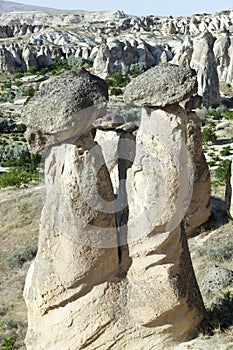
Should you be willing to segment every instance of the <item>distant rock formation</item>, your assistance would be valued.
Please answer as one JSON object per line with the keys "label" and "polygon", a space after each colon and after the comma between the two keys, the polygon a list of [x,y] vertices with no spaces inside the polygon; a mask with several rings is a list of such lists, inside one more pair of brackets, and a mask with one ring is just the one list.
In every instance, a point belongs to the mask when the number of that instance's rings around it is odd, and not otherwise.
{"label": "distant rock formation", "polygon": [[[27,138],[32,153],[47,148],[45,159],[45,173],[46,193],[44,206],[41,217],[38,255],[28,271],[24,294],[28,309],[28,328],[26,343],[28,350],[51,349],[78,349],[111,348],[115,350],[145,348],[167,349],[177,342],[189,339],[203,316],[204,308],[191,263],[183,223],[185,201],[189,202],[189,181],[193,175],[188,170],[193,163],[186,158],[185,138],[188,115],[178,103],[195,93],[197,86],[194,75],[186,69],[165,64],[162,78],[165,82],[174,79],[174,69],[178,78],[173,81],[177,94],[174,101],[171,87],[167,97],[167,105],[163,107],[152,106],[149,102],[142,110],[142,120],[136,137],[131,133],[138,127],[131,123],[123,124],[114,118],[112,125],[115,129],[116,145],[108,150],[114,152],[113,158],[118,157],[118,168],[119,184],[116,192],[122,207],[115,208],[113,189],[100,146],[94,141],[95,131],[91,125],[97,119],[104,115],[108,94],[105,82],[84,70],[71,71],[51,79],[25,106],[23,121],[28,125]],[[96,123],[102,132],[112,132],[109,117],[106,121]],[[144,95],[154,87],[152,78],[145,87]],[[157,91],[150,96],[153,105]],[[130,86],[125,96],[130,99]],[[136,103],[145,97],[139,94]],[[110,156],[105,162],[111,167]],[[181,87],[182,81],[186,81],[186,86]],[[133,84],[141,83],[139,78]]]}
{"label": "distant rock formation", "polygon": [[218,106],[220,101],[219,86],[219,80],[218,78],[216,61],[213,50],[214,40],[213,36],[209,31],[205,31],[198,42],[194,45],[194,49],[191,60],[190,64],[191,68],[195,69],[197,73],[198,85],[198,93],[202,96],[203,100],[203,105],[207,107],[214,107]]}
{"label": "distant rock formation", "polygon": [[[25,71],[32,67],[39,68],[49,65],[56,59],[80,58],[94,61],[93,73],[104,78],[119,71],[124,74],[143,71],[161,63],[171,62],[175,64],[194,67],[198,72],[199,94],[203,96],[203,104],[207,107],[219,104],[218,87],[218,79],[233,86],[232,34],[233,12],[231,10],[211,15],[203,14],[197,14],[190,17],[166,18],[154,16],[129,16],[121,11],[109,11],[92,12],[84,11],[60,12],[24,12],[4,13],[0,14],[0,37],[3,41],[6,49],[3,54],[5,63],[10,59],[9,52],[13,54],[15,69],[22,67]],[[1,70],[8,71],[12,64],[2,64]],[[18,46],[18,52],[15,56],[13,46]],[[26,59],[22,53],[27,50]]]}
{"label": "distant rock formation", "polygon": [[0,0],[0,11],[1,13],[5,12],[28,11],[53,11],[56,10],[51,8],[38,6],[32,5],[28,5],[20,3],[10,1]]}

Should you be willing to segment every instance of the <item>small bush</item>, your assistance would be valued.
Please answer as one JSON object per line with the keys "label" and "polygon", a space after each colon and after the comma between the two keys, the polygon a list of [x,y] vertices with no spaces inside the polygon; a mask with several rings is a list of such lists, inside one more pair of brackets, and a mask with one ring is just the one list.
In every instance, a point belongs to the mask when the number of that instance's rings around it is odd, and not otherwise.
{"label": "small bush", "polygon": [[0,145],[3,146],[7,146],[8,144],[8,142],[4,139],[0,139]]}
{"label": "small bush", "polygon": [[28,72],[31,74],[36,74],[38,71],[36,67],[31,66],[30,68],[29,66]]}
{"label": "small bush", "polygon": [[203,128],[202,133],[202,142],[205,144],[209,142],[212,142],[213,143],[217,141],[217,137],[215,133],[214,128],[212,126],[208,126],[210,127]]}
{"label": "small bush", "polygon": [[230,164],[230,160],[226,159],[219,164],[219,165],[215,172],[216,179],[217,179],[219,184],[224,185],[226,182],[226,178],[228,169]]}
{"label": "small bush", "polygon": [[231,151],[230,153],[231,147],[229,146],[225,146],[227,147],[223,147],[223,148],[220,152],[220,153],[222,156],[226,156],[230,155]]}
{"label": "small bush", "polygon": [[31,87],[27,88],[24,92],[24,96],[29,97],[33,97],[36,91],[33,87]]}
{"label": "small bush", "polygon": [[231,290],[227,290],[220,293],[212,305],[208,310],[207,308],[207,317],[202,326],[204,330],[204,333],[209,335],[213,335],[216,330],[216,329],[220,329],[222,332],[233,325],[233,291]]}
{"label": "small bush", "polygon": [[0,174],[0,188],[2,188],[10,186],[15,186],[19,188],[22,184],[26,184],[32,181],[32,175],[25,170],[20,168],[11,168],[10,171],[2,174]]}
{"label": "small bush", "polygon": [[16,86],[19,87],[23,85],[23,84],[20,80],[16,80],[15,83]]}
{"label": "small bush", "polygon": [[209,167],[212,167],[216,165],[214,164],[216,164],[214,160],[212,160],[208,162]]}
{"label": "small bush", "polygon": [[17,250],[10,254],[6,260],[10,268],[21,268],[24,264],[25,262],[33,260],[36,255],[37,251],[37,246],[35,245],[28,245],[30,246],[26,246],[23,250]]}
{"label": "small bush", "polygon": [[113,95],[118,96],[123,94],[123,92],[121,88],[113,88],[110,90],[110,94]]}
{"label": "small bush", "polygon": [[213,109],[209,109],[208,111],[208,115],[213,116],[213,119],[216,120],[221,120],[223,117],[221,112]]}
{"label": "small bush", "polygon": [[130,77],[126,75],[124,75],[120,72],[115,72],[117,73],[112,74],[106,81],[109,87],[111,88],[115,87],[120,88],[127,86],[130,81]]}
{"label": "small bush", "polygon": [[228,111],[223,114],[223,115],[225,119],[229,120],[233,120],[233,111]]}
{"label": "small bush", "polygon": [[1,325],[4,329],[8,330],[17,329],[18,327],[17,322],[16,322],[11,318],[4,318],[1,323]]}
{"label": "small bush", "polygon": [[5,338],[3,341],[2,346],[4,350],[14,350],[14,345],[16,341],[12,335],[10,338]]}
{"label": "small bush", "polygon": [[25,132],[27,128],[26,125],[22,124],[18,124],[15,129],[16,131],[16,132],[20,133],[24,133]]}
{"label": "small bush", "polygon": [[232,259],[233,257],[233,242],[218,242],[213,246],[205,251],[205,255],[214,260],[219,262],[228,261]]}

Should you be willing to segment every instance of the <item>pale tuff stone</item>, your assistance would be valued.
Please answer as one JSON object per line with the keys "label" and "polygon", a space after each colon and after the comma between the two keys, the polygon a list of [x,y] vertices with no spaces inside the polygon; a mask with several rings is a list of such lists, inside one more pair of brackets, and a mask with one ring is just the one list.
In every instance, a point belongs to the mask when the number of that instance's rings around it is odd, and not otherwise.
{"label": "pale tuff stone", "polygon": [[[114,210],[108,203],[109,214],[102,211],[100,198],[113,203],[113,194],[110,179],[105,167],[99,168],[99,164],[105,164],[99,147],[94,143],[93,136],[89,133],[78,140],[77,144],[63,144],[50,150],[45,162],[46,194],[40,227],[39,250],[31,272],[28,277],[27,286],[25,290],[25,297],[29,312],[29,322],[26,343],[28,349],[53,349],[57,347],[61,349],[78,349],[86,343],[89,337],[97,336],[100,329],[104,330],[108,323],[116,320],[113,312],[117,312],[117,279],[116,275],[119,269]],[[50,335],[45,337],[48,330]]]}
{"label": "pale tuff stone", "polygon": [[150,327],[151,334],[144,349],[149,349],[150,340],[160,335],[161,339],[167,335],[177,342],[188,338],[202,318],[203,312],[203,305],[192,267],[184,230],[181,224],[186,209],[192,195],[189,186],[191,174],[191,159],[187,159],[188,153],[183,140],[185,131],[186,117],[184,111],[178,106],[175,114],[171,108],[144,110],[140,126],[136,138],[136,155],[132,167],[128,170],[126,184],[129,210],[128,233],[128,241],[129,257],[133,259],[127,275],[130,288],[128,303],[131,319],[140,326]]}
{"label": "pale tuff stone", "polygon": [[106,165],[110,175],[113,187],[114,194],[118,193],[119,185],[118,163],[118,147],[120,136],[116,131],[112,130],[106,130],[104,131],[100,129],[97,129],[95,137],[95,141],[101,146],[101,148],[105,162]]}

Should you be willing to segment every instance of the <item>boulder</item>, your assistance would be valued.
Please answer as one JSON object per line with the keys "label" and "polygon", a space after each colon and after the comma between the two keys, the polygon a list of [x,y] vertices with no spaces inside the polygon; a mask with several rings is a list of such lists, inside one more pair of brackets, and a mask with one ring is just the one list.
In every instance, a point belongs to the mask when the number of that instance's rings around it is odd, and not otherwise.
{"label": "boulder", "polygon": [[124,94],[125,103],[137,104],[150,107],[162,107],[178,103],[183,100],[196,93],[197,87],[196,74],[188,68],[178,66],[166,63],[156,66],[147,71],[131,81],[128,86]]}
{"label": "boulder", "polygon": [[217,293],[218,292],[225,288],[233,287],[233,271],[217,265],[214,265],[207,273],[203,278],[200,285],[201,290],[203,294]]}
{"label": "boulder", "polygon": [[101,79],[92,75],[83,68],[78,70],[73,70],[52,78],[41,87],[36,96],[29,100],[24,109],[22,116],[22,120],[29,127],[31,134],[27,134],[29,145],[32,151],[35,150],[35,135],[39,133],[43,134],[43,141],[40,147],[35,151],[38,151],[50,145],[58,143],[66,139],[72,138],[73,136],[77,137],[87,130],[95,120],[105,112],[105,108],[108,96],[107,84]]}

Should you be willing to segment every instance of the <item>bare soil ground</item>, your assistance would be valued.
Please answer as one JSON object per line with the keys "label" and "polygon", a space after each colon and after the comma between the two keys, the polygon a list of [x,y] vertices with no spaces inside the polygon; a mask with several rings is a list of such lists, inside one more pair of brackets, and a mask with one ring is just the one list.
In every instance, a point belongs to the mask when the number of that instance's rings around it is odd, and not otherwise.
{"label": "bare soil ground", "polygon": [[[17,252],[22,251],[27,247],[37,244],[39,221],[42,205],[41,188],[33,186],[25,189],[6,189],[0,191],[0,214],[1,218],[0,235],[0,350],[3,338],[9,338],[12,334],[17,340],[15,345],[15,349],[24,349],[23,342],[27,325],[27,315],[26,306],[23,299],[23,290],[26,273],[30,262],[26,262],[21,268],[17,266]],[[16,267],[9,266],[8,258],[14,259],[15,256]]]}

